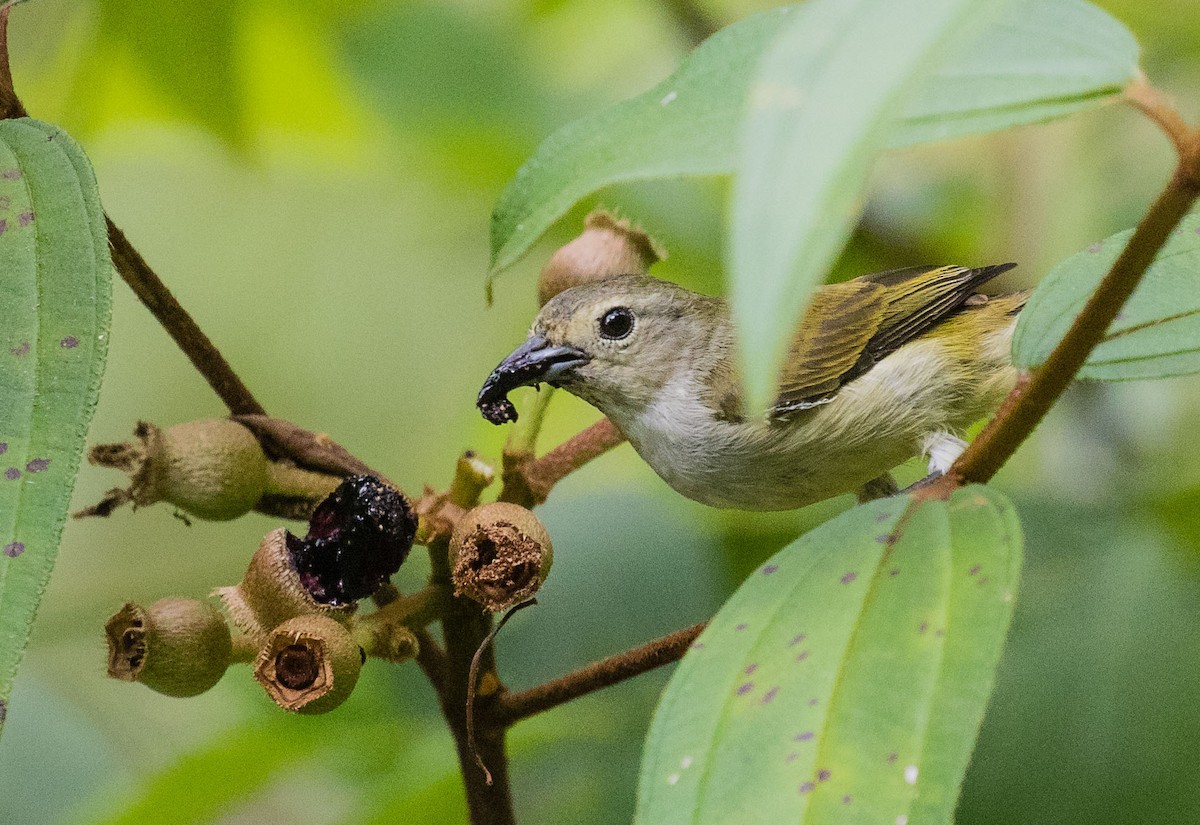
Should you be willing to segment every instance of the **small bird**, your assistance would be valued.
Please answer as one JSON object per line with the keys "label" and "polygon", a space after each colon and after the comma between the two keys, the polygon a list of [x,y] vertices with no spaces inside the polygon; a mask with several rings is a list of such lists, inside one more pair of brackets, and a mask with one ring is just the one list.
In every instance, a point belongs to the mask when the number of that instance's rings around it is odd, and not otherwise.
{"label": "small bird", "polygon": [[1017,380],[1009,349],[1016,319],[1029,294],[1021,292],[988,298],[976,289],[1015,263],[976,268],[950,266],[897,269],[819,288],[790,345],[775,402],[765,415],[745,408],[735,354],[735,333],[726,302],[646,275],[625,275],[564,289],[542,308],[526,341],[493,370],[479,394],[478,406],[487,419],[497,424],[517,418],[507,393],[516,387],[543,382],[566,389],[606,414],[646,462],[678,493],[710,506],[751,510],[788,510],[853,490],[864,500],[896,491],[889,470],[916,454],[927,455],[931,473],[944,473],[967,445],[961,438],[966,428],[995,409]]}

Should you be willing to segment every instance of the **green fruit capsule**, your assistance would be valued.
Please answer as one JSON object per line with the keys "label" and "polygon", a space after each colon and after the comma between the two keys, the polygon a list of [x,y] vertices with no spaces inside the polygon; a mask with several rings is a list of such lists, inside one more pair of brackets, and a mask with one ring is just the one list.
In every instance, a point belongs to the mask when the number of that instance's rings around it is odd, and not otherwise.
{"label": "green fruit capsule", "polygon": [[214,606],[200,600],[184,598],[165,598],[147,607],[128,602],[106,622],[105,628],[108,645],[108,675],[113,678],[139,682],[162,694],[178,697],[194,696],[206,691],[218,682],[230,664],[232,652],[231,635],[225,620]]}

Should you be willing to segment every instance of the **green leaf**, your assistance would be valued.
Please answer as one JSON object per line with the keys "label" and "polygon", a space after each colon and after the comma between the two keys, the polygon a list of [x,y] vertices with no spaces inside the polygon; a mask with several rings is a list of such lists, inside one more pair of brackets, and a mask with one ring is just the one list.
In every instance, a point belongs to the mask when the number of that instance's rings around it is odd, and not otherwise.
{"label": "green leaf", "polygon": [[978,732],[1011,615],[1021,556],[1021,532],[1010,504],[993,490],[968,486],[946,502],[916,503],[904,496],[857,507],[800,538],[753,574],[724,606],[680,664],[663,695],[647,738],[639,784],[638,821],[656,823],[822,823],[847,821],[949,823],[973,743]]}
{"label": "green leaf", "polygon": [[[1077,376],[1082,379],[1116,381],[1176,376],[1200,371],[1200,292],[1197,288],[1197,274],[1200,270],[1200,214],[1187,215],[1162,248],[1135,291]],[[1020,316],[1013,344],[1014,360],[1023,370],[1040,366],[1054,349],[1134,233],[1131,229],[1112,236],[1063,261],[1041,280]]]}
{"label": "green leaf", "polygon": [[95,406],[106,353],[110,305],[110,263],[105,224],[92,169],[79,146],[59,128],[30,119],[0,121],[0,265],[4,286],[0,293],[0,317],[3,321],[0,355],[0,727],[7,700],[37,606],[52,569],[86,433]]}
{"label": "green leaf", "polygon": [[[740,361],[750,409],[763,410],[770,404],[794,329],[813,289],[820,283],[847,240],[858,214],[857,202],[875,158],[913,85],[943,58],[941,53],[968,24],[978,20],[980,3],[963,0],[809,0],[802,15],[792,19],[764,56],[752,86],[743,128],[730,217],[730,243],[726,258],[732,294],[732,316],[738,332]],[[993,0],[981,8],[988,15],[1007,1]]]}
{"label": "green leaf", "polygon": [[[492,215],[492,277],[518,260],[548,228],[582,198],[606,186],[625,181],[688,176],[732,174],[738,161],[740,125],[756,66],[781,29],[814,13],[811,4],[798,4],[753,15],[716,33],[686,58],[671,76],[644,94],[567,124],[549,136],[504,190]],[[903,118],[886,140],[893,146],[957,137],[1048,120],[1111,100],[1137,74],[1138,46],[1126,27],[1103,11],[1082,0],[1021,0],[990,27],[951,51],[947,62],[914,91]],[[864,54],[861,61],[878,67],[875,54]],[[907,24],[896,30],[908,34]]]}

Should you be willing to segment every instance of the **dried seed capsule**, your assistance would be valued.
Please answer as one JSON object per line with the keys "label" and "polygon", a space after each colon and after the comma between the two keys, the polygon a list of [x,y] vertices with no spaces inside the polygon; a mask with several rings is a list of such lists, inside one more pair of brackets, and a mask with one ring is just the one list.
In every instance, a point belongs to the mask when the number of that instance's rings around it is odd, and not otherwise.
{"label": "dried seed capsule", "polygon": [[294,617],[305,615],[326,614],[340,622],[348,623],[355,605],[334,606],[317,602],[303,584],[288,546],[288,539],[292,535],[284,528],[279,528],[266,534],[252,558],[242,581],[236,586],[217,588],[214,592],[222,601],[234,624],[249,636],[261,642],[271,629]]}
{"label": "dried seed capsule", "polygon": [[337,707],[350,695],[358,679],[365,655],[346,628],[326,616],[301,616],[284,622],[270,633],[255,662],[255,677],[275,703],[286,710],[307,714],[324,713]]}
{"label": "dried seed capsule", "polygon": [[176,697],[194,696],[206,691],[218,682],[230,663],[232,650],[230,630],[218,610],[209,603],[194,599],[170,598],[160,600],[147,607],[129,602],[105,623],[109,654],[108,676],[122,680],[141,682],[157,692]]}
{"label": "dried seed capsule", "polygon": [[515,504],[495,502],[475,507],[458,522],[451,538],[449,558],[456,594],[467,596],[491,611],[503,610],[531,597],[544,583],[553,559],[553,551],[549,533],[532,512]]}
{"label": "dried seed capsule", "polygon": [[553,297],[566,289],[584,283],[623,275],[646,274],[650,265],[665,258],[665,254],[644,231],[602,210],[590,213],[585,220],[585,229],[578,237],[558,249],[542,270],[538,283],[539,305],[544,305]]}
{"label": "dried seed capsule", "polygon": [[138,441],[95,445],[89,450],[90,463],[123,470],[132,478],[128,490],[113,489],[97,504],[76,514],[106,516],[127,501],[138,507],[165,501],[199,518],[221,521],[236,518],[254,509],[265,496],[271,503],[286,502],[294,511],[305,512],[323,497],[336,487],[340,478],[269,460],[255,436],[245,426],[227,419],[210,419],[179,424],[163,430],[148,422],[139,422],[133,433]]}

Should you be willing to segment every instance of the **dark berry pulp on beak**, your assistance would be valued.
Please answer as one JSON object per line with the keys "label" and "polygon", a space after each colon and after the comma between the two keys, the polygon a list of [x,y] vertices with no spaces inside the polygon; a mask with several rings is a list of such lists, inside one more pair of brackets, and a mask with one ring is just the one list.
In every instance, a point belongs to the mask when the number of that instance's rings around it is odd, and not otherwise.
{"label": "dark berry pulp on beak", "polygon": [[535,385],[544,381],[550,381],[567,370],[587,362],[588,356],[571,346],[551,345],[548,339],[540,334],[534,334],[495,368],[485,381],[477,399],[477,407],[486,420],[494,424],[516,421],[518,416],[515,407],[507,398],[508,393],[520,386]]}

